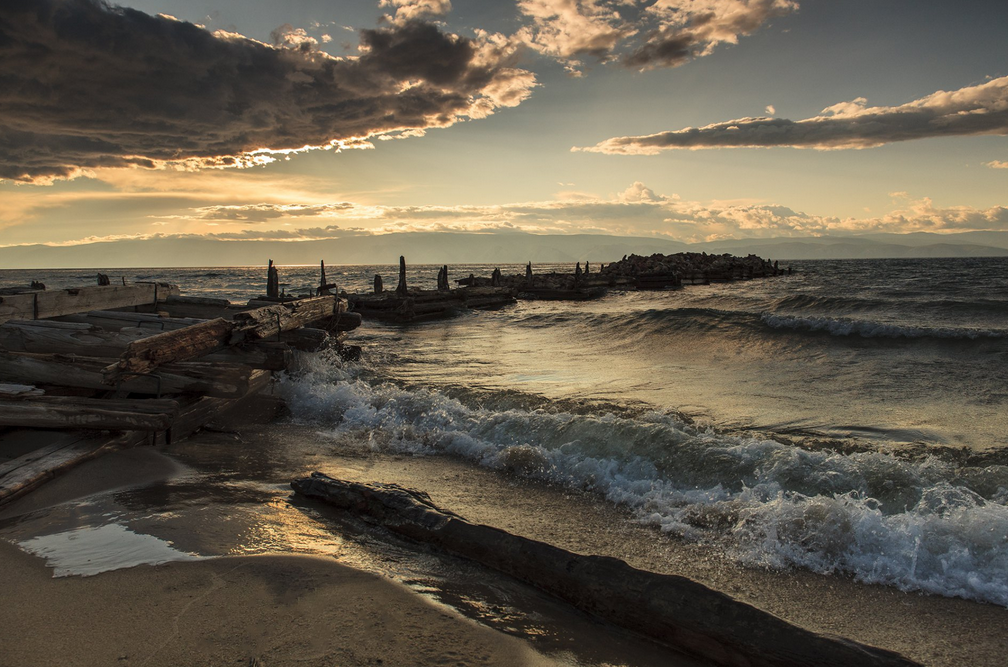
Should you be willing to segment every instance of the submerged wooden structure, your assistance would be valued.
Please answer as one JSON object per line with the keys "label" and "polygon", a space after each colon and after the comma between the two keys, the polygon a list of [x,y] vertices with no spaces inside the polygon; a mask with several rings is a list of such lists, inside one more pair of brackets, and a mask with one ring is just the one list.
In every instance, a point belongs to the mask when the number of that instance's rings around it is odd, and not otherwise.
{"label": "submerged wooden structure", "polygon": [[277,270],[270,261],[266,296],[238,305],[227,300],[182,296],[177,286],[164,283],[115,284],[99,273],[98,285],[53,291],[36,282],[29,288],[0,290],[0,505],[26,493],[67,468],[111,450],[143,444],[167,444],[190,435],[214,417],[237,406],[269,385],[273,371],[286,369],[294,350],[316,350],[328,345],[341,346],[347,332],[361,325],[361,315],[349,312],[347,300],[333,294],[324,274],[315,295],[292,297],[277,294]]}
{"label": "submerged wooden structure", "polygon": [[375,275],[373,294],[348,294],[347,298],[352,310],[365,318],[388,322],[404,324],[454,316],[471,309],[494,309],[515,303],[515,289],[498,285],[453,289],[449,287],[448,266],[443,266],[438,274],[436,290],[413,289],[407,285],[405,257],[400,256],[399,279],[395,292],[384,291],[382,277]]}

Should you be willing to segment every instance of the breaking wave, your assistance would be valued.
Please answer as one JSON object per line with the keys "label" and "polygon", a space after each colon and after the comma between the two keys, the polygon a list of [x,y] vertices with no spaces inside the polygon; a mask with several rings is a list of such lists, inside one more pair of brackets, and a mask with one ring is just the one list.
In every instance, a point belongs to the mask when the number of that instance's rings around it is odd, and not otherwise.
{"label": "breaking wave", "polygon": [[810,451],[769,439],[742,437],[699,429],[667,413],[574,413],[548,403],[537,409],[508,395],[481,406],[430,388],[406,388],[369,379],[367,371],[310,359],[302,375],[288,378],[280,386],[296,420],[320,425],[338,446],[388,452],[456,455],[499,471],[591,492],[631,510],[638,520],[683,537],[720,546],[742,563],[777,568],[800,566],[821,573],[848,573],[860,581],[1008,605],[1008,466],[967,467],[933,457],[914,462],[881,452]]}
{"label": "breaking wave", "polygon": [[828,333],[835,336],[859,336],[865,338],[934,338],[968,340],[1005,338],[1008,332],[988,329],[943,327],[909,326],[846,318],[789,316],[769,313],[764,313],[759,317],[763,323],[774,329],[779,329]]}

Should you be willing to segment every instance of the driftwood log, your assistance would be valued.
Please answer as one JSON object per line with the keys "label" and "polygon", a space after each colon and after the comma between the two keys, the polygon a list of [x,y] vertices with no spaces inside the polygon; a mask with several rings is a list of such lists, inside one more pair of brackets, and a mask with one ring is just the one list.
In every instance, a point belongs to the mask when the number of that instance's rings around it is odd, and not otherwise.
{"label": "driftwood log", "polygon": [[475,525],[434,505],[426,495],[394,485],[343,482],[315,472],[312,476],[291,482],[296,493],[354,512],[401,535],[433,545],[520,579],[567,601],[588,612],[719,665],[735,667],[805,667],[812,665],[827,667],[906,667],[917,664],[895,653],[807,631],[686,578],[637,570],[618,558],[579,555],[551,545],[514,535],[486,525]]}

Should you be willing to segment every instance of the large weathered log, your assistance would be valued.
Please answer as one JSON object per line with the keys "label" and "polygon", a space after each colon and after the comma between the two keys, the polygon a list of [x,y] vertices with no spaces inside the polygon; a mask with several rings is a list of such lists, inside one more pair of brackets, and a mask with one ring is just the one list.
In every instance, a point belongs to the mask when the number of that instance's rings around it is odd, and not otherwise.
{"label": "large weathered log", "polygon": [[[163,366],[157,370],[157,376],[134,376],[124,378],[118,388],[124,392],[143,394],[164,394],[195,393],[218,397],[239,397],[248,392],[250,367],[234,363],[182,362]],[[108,390],[102,371],[111,363],[110,359],[72,355],[15,353],[0,351],[0,380],[99,390]]]}
{"label": "large weathered log", "polygon": [[147,373],[164,364],[192,359],[224,347],[229,340],[235,327],[234,323],[218,318],[185,328],[141,338],[130,343],[122,354],[118,362],[107,367],[105,371],[106,378],[111,379],[124,374]]}
{"label": "large weathered log", "polygon": [[489,526],[471,524],[454,514],[439,509],[423,494],[394,485],[343,482],[315,472],[311,477],[291,482],[295,492],[357,513],[409,538],[431,543],[454,554],[468,558],[522,580],[563,599],[584,610],[719,665],[762,667],[874,667],[906,667],[917,664],[895,653],[807,631],[686,578],[641,571],[616,558],[579,555],[551,545],[515,535]]}
{"label": "large weathered log", "polygon": [[61,428],[115,430],[161,431],[169,428],[179,405],[173,402],[168,413],[166,400],[113,401],[106,399],[84,399],[76,398],[58,401],[51,399],[68,397],[42,397],[19,400],[0,400],[0,425],[40,428]]}
{"label": "large weathered log", "polygon": [[321,296],[312,298],[302,299],[290,303],[278,304],[239,313],[234,316],[235,327],[230,343],[251,340],[266,339],[281,332],[297,328],[333,315],[338,307],[338,299],[333,296]]}
{"label": "large weathered log", "polygon": [[171,295],[176,295],[180,292],[176,286],[162,283],[137,283],[126,285],[93,286],[59,290],[36,291],[24,294],[0,296],[0,323],[13,319],[39,319],[59,316],[99,309],[109,309],[152,304]]}

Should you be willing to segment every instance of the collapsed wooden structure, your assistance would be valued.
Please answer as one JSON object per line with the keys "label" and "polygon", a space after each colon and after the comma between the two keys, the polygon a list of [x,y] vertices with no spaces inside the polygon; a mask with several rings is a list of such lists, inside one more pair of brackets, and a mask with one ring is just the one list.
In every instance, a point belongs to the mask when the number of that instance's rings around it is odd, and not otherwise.
{"label": "collapsed wooden structure", "polygon": [[282,297],[275,293],[276,271],[271,262],[266,296],[241,305],[222,299],[182,296],[177,286],[161,283],[113,284],[103,275],[96,286],[49,291],[36,282],[31,289],[4,289],[0,298],[0,505],[25,493],[65,469],[109,450],[143,444],[166,444],[190,435],[213,417],[236,406],[268,386],[272,372],[287,368],[293,349],[316,350],[327,345],[340,346],[347,333],[361,324],[361,315],[348,312],[347,300],[331,294],[323,274],[318,296]]}

